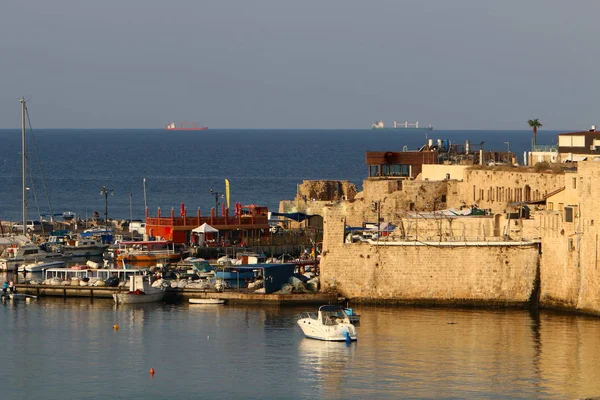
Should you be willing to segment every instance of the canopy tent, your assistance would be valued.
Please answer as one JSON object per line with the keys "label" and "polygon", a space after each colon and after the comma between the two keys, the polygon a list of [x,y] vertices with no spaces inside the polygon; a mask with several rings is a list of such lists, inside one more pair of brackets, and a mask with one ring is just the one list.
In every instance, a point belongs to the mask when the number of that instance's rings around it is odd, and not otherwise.
{"label": "canopy tent", "polygon": [[314,216],[315,215],[310,215],[305,213],[297,212],[291,213],[287,213],[271,212],[271,216],[282,216],[286,218],[294,220],[298,222],[301,222]]}
{"label": "canopy tent", "polygon": [[202,225],[198,227],[193,229],[192,232],[197,233],[215,233],[219,232],[219,230],[215,228],[214,228],[206,223],[203,223]]}

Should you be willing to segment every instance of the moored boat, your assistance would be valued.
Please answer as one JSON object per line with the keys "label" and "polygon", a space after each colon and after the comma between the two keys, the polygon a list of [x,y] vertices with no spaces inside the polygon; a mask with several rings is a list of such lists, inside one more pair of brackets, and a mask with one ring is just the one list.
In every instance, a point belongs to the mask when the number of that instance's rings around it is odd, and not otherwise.
{"label": "moored boat", "polygon": [[75,240],[70,240],[66,244],[62,246],[62,251],[65,256],[78,257],[84,257],[88,258],[96,256],[102,256],[109,246],[108,244],[104,244],[99,240],[92,238],[86,238],[82,237]]}
{"label": "moored boat", "polygon": [[344,311],[348,317],[351,323],[356,325],[360,323],[360,314],[356,314],[352,308],[344,308]]}
{"label": "moored boat", "polygon": [[18,267],[18,272],[39,272],[44,271],[50,268],[65,268],[65,261],[49,261],[45,262],[41,261],[39,262],[23,265]]}
{"label": "moored boat", "polygon": [[222,299],[204,298],[190,298],[189,301],[190,304],[200,304],[213,305],[217,305],[224,304],[226,300]]}
{"label": "moored boat", "polygon": [[18,270],[21,266],[42,261],[44,262],[53,260],[62,259],[62,255],[57,253],[50,253],[43,250],[33,243],[29,242],[19,246],[11,247],[4,250],[0,257],[0,271],[13,271]]}
{"label": "moored boat", "polygon": [[351,323],[347,315],[342,307],[335,305],[324,305],[319,308],[317,313],[302,313],[297,322],[300,327],[307,338],[309,338],[326,341],[344,341],[348,342],[357,340],[357,334],[355,326]]}
{"label": "moored boat", "polygon": [[161,287],[153,287],[150,283],[147,276],[137,274],[130,277],[130,283],[129,292],[125,293],[114,293],[113,297],[115,304],[133,304],[157,302],[161,301],[165,295],[165,290]]}
{"label": "moored boat", "polygon": [[158,263],[175,263],[189,255],[189,249],[184,245],[177,245],[172,242],[171,241],[125,241],[119,243],[119,248],[114,251],[116,261],[120,264],[145,265],[155,265]]}

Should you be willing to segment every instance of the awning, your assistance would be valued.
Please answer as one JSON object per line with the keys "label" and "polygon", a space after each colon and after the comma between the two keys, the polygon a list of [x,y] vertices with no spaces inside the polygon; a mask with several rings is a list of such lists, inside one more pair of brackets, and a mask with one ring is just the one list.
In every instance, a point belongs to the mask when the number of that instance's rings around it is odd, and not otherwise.
{"label": "awning", "polygon": [[314,216],[315,215],[310,215],[303,213],[299,212],[291,213],[285,213],[271,212],[271,216],[282,216],[286,218],[294,220],[298,222],[301,222]]}
{"label": "awning", "polygon": [[203,223],[202,225],[198,227],[193,229],[192,232],[197,233],[214,233],[219,232],[219,230],[211,226],[206,223]]}

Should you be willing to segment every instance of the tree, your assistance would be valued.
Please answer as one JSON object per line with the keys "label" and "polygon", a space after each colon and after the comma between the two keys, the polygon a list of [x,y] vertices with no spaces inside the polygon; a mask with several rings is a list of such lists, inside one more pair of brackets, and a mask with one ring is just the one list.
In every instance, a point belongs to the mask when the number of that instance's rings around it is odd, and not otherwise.
{"label": "tree", "polygon": [[532,128],[533,132],[533,145],[534,147],[537,143],[537,130],[538,128],[543,126],[539,121],[537,118],[535,119],[531,119],[527,121],[530,127]]}

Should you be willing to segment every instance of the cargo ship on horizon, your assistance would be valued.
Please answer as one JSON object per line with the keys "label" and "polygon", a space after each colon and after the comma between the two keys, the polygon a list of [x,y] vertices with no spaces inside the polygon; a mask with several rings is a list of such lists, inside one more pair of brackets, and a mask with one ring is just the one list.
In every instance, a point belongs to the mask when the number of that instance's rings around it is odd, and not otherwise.
{"label": "cargo ship on horizon", "polygon": [[203,125],[205,126],[199,126],[195,123],[189,123],[185,122],[178,125],[175,124],[175,122],[170,122],[172,123],[167,124],[165,128],[167,130],[207,130],[209,126]]}
{"label": "cargo ship on horizon", "polygon": [[407,121],[399,123],[395,120],[393,127],[385,127],[383,121],[376,121],[372,126],[372,130],[399,130],[422,131],[432,131],[434,127],[430,124],[425,127],[419,126],[419,122],[411,123]]}

